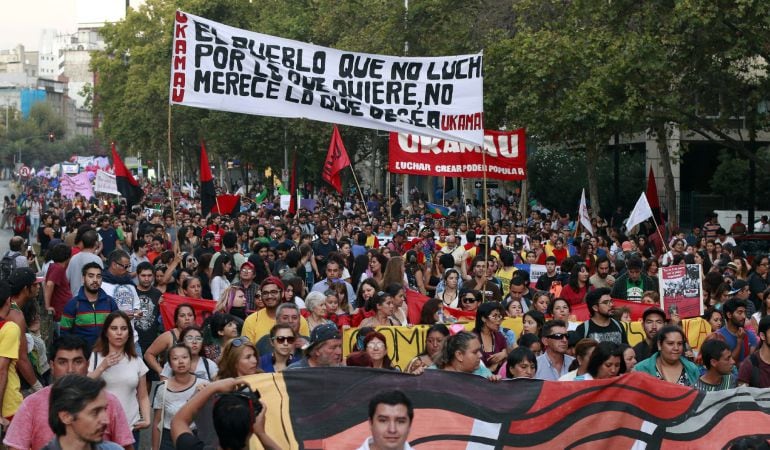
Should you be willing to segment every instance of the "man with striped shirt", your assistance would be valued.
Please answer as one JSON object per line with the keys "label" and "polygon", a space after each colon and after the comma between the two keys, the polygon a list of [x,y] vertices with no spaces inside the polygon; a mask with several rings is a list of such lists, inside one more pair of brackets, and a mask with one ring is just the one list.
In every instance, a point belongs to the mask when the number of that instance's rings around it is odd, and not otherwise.
{"label": "man with striped shirt", "polygon": [[82,269],[83,283],[77,295],[70,300],[64,307],[60,323],[61,334],[72,334],[82,337],[89,345],[89,349],[93,346],[100,334],[105,318],[112,312],[119,309],[113,298],[108,295],[101,289],[102,279],[102,269],[99,264],[92,262],[84,265]]}

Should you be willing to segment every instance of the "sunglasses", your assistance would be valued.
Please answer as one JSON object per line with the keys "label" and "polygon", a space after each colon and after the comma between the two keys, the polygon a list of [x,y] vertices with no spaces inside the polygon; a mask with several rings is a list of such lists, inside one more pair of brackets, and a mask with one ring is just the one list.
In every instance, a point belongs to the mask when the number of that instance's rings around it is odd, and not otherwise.
{"label": "sunglasses", "polygon": [[232,347],[236,347],[236,348],[241,346],[250,344],[250,340],[246,337],[245,336],[241,336],[241,337],[234,338],[231,342]]}
{"label": "sunglasses", "polygon": [[556,340],[568,339],[568,334],[562,333],[555,333],[557,334],[552,334],[545,336],[546,338]]}
{"label": "sunglasses", "polygon": [[462,301],[464,303],[473,303],[477,302],[477,299],[475,298],[463,298]]}
{"label": "sunglasses", "polygon": [[280,343],[278,344],[283,344],[287,343],[290,344],[294,344],[296,338],[292,336],[277,336],[272,338],[273,340],[274,341]]}
{"label": "sunglasses", "polygon": [[130,264],[124,264],[126,265],[117,262],[113,263],[120,267],[126,270],[128,270],[130,268]]}

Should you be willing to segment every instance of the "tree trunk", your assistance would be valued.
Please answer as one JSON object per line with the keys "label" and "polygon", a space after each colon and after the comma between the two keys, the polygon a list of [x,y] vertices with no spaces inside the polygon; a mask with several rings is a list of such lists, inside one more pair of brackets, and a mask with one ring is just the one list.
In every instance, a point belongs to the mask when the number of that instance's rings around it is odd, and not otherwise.
{"label": "tree trunk", "polygon": [[[590,204],[593,216],[598,216],[601,210],[600,204],[599,189],[597,170],[597,163],[598,163],[600,147],[598,143],[594,142],[588,142],[586,150],[586,159],[587,175],[589,188]],[[575,220],[579,220],[578,216]]]}
{"label": "tree trunk", "polygon": [[678,219],[678,210],[676,198],[676,191],[672,166],[671,156],[669,151],[668,140],[668,127],[664,124],[659,124],[654,128],[664,176],[664,180],[666,195],[666,207],[668,214],[668,220],[667,227],[670,233],[674,232],[679,228]]}

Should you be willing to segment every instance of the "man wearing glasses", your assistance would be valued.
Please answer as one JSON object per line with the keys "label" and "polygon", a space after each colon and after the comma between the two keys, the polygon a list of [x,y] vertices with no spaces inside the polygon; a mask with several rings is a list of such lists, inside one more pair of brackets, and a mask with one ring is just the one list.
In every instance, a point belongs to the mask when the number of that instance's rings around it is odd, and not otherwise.
{"label": "man wearing glasses", "polygon": [[[113,298],[119,309],[126,313],[131,320],[132,327],[135,327],[133,318],[141,316],[142,312],[139,297],[129,271],[130,267],[130,258],[127,252],[119,249],[111,252],[108,259],[108,268],[103,274],[101,287],[107,295]],[[134,328],[134,340],[137,347],[137,352],[141,351],[138,345],[139,336]]]}
{"label": "man wearing glasses", "polygon": [[[256,343],[264,336],[268,335],[270,330],[276,322],[276,317],[277,309],[283,298],[284,285],[279,278],[273,276],[265,278],[260,285],[261,297],[264,303],[265,308],[248,316],[244,322],[242,331],[242,335],[248,338],[251,342]],[[310,334],[307,322],[303,317],[300,317],[300,335],[305,336]]]}
{"label": "man wearing glasses", "polygon": [[617,344],[628,343],[626,334],[621,324],[612,318],[613,302],[611,297],[609,288],[600,288],[589,292],[586,296],[586,303],[591,315],[590,319],[578,326],[576,333],[582,338],[588,338],[593,339],[599,342],[613,342]]}
{"label": "man wearing glasses", "polygon": [[547,381],[556,381],[562,376],[568,373],[574,358],[566,354],[569,345],[568,341],[567,326],[565,322],[561,320],[550,320],[544,324],[541,332],[542,336],[542,344],[546,351],[537,358],[537,370],[535,378]]}

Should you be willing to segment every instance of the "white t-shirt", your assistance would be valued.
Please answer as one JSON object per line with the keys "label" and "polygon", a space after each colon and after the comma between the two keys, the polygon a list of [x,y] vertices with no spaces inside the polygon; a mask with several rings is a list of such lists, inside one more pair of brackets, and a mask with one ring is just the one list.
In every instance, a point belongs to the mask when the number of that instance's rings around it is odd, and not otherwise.
{"label": "white t-shirt", "polygon": [[[106,382],[106,390],[117,397],[121,404],[125,413],[129,427],[133,427],[140,419],[140,414],[137,393],[140,377],[144,377],[148,370],[144,362],[140,357],[134,358],[130,358],[126,355],[120,362],[104,371],[101,377]],[[104,357],[97,352],[93,352],[89,360],[89,372],[93,372],[102,361]]]}
{"label": "white t-shirt", "polygon": [[[167,383],[160,383],[157,387],[152,408],[157,411],[155,414],[160,414],[160,409],[165,409],[163,416],[163,422],[162,426],[165,430],[169,430],[173,419],[176,414],[187,402],[195,393],[197,386],[208,382],[197,377],[194,383],[188,388],[181,391],[166,391]],[[192,429],[195,428],[193,423]]]}

